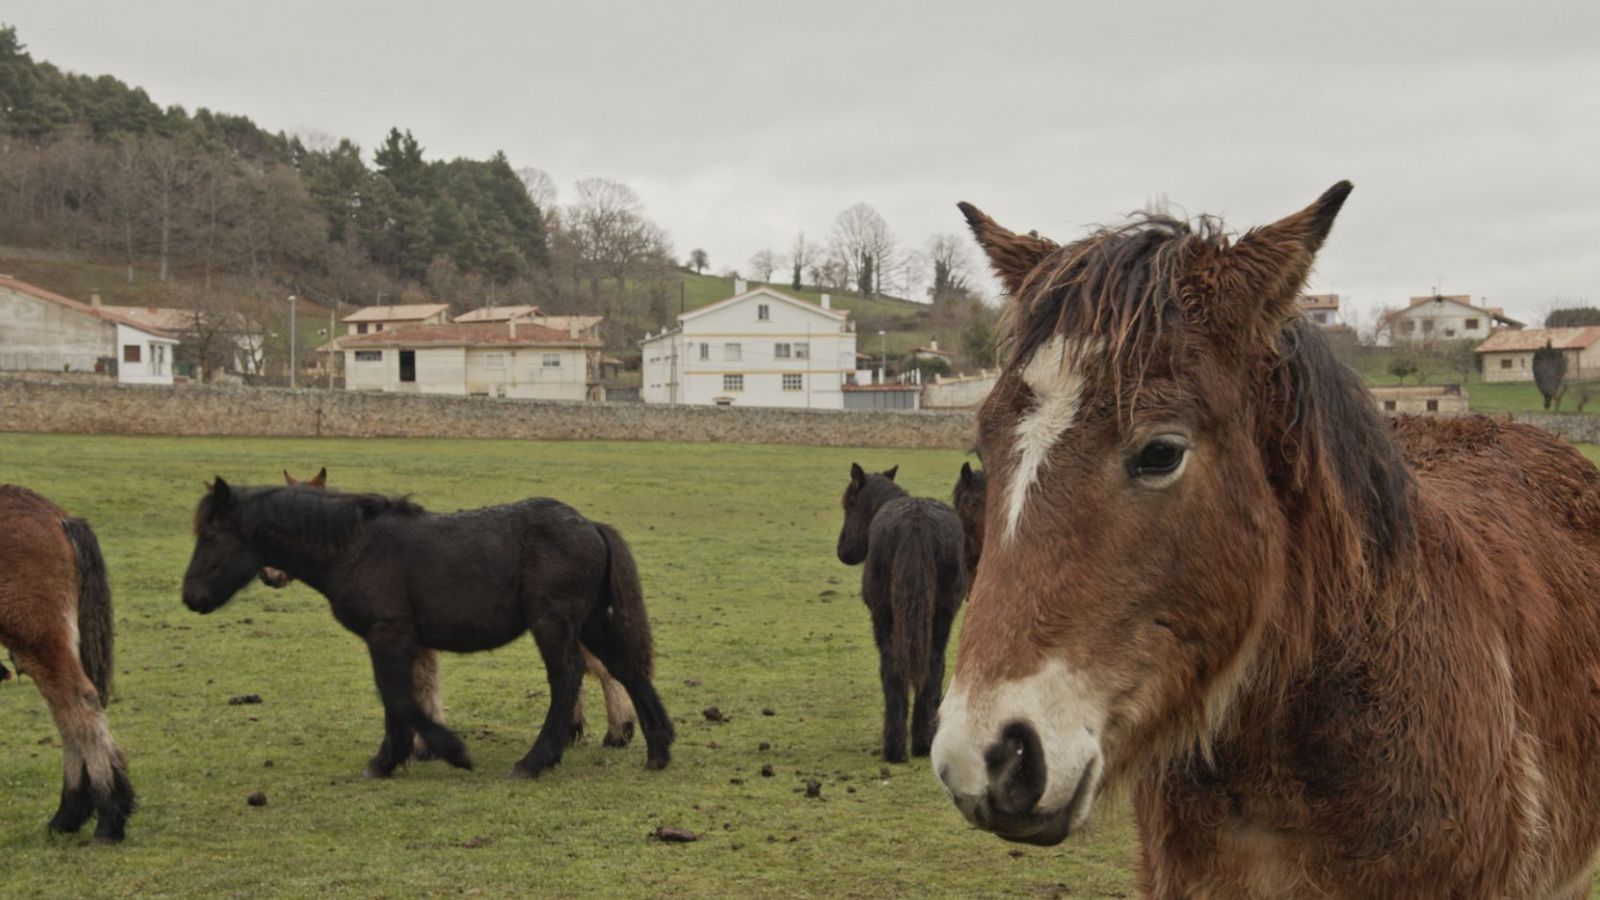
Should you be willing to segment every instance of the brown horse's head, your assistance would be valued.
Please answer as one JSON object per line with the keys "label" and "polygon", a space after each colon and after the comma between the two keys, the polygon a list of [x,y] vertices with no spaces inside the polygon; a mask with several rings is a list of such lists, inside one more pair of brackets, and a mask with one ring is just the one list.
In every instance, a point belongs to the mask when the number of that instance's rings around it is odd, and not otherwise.
{"label": "brown horse's head", "polygon": [[[285,588],[294,581],[293,577],[277,569],[270,567],[263,567],[259,574],[260,581],[267,586],[274,588]],[[304,486],[317,489],[322,489],[326,487],[326,468],[322,467],[314,477],[304,480],[297,479],[284,470],[283,474],[286,486]]]}
{"label": "brown horse's head", "polygon": [[965,537],[964,560],[969,577],[975,572],[982,553],[984,537],[987,483],[986,473],[983,469],[973,470],[969,463],[964,462],[952,496],[952,505],[962,522]]}
{"label": "brown horse's head", "polygon": [[933,748],[935,770],[959,808],[972,822],[1016,840],[1053,844],[1084,821],[1101,789],[1163,748],[1204,746],[1231,699],[1271,605],[1279,601],[1288,546],[1278,497],[1298,475],[1284,461],[1300,459],[1295,416],[1311,416],[1316,397],[1284,402],[1297,388],[1286,358],[1303,352],[1289,346],[1310,330],[1297,323],[1297,295],[1351,187],[1341,182],[1303,211],[1231,241],[1214,219],[1186,222],[1154,213],[1063,247],[1036,236],[1013,234],[965,203],[962,209],[1011,297],[1002,329],[1003,373],[978,415],[979,448],[988,480],[982,557],[972,587],[955,672]]}

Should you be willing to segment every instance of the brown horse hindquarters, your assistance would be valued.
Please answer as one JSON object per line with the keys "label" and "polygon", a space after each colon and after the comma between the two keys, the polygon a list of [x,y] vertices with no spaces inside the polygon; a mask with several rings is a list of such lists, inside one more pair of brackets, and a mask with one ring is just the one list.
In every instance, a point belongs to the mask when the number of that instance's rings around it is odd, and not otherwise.
{"label": "brown horse hindquarters", "polygon": [[[62,739],[64,780],[60,806],[50,823],[51,831],[75,833],[91,816],[98,816],[96,839],[108,842],[121,841],[135,802],[122,753],[111,736],[97,685],[91,679],[80,656],[80,632],[95,630],[92,640],[82,645],[104,686],[109,685],[110,637],[109,595],[104,593],[103,562],[88,526],[31,490],[0,485],[0,642],[12,653],[20,673],[30,675],[49,707]],[[95,620],[81,629],[85,612]]]}

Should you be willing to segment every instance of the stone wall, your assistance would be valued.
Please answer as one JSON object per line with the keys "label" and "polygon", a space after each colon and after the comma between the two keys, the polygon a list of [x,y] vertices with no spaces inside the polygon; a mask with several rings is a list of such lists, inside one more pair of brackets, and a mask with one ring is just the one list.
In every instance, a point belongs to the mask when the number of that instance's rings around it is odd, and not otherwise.
{"label": "stone wall", "polygon": [[0,431],[112,434],[328,437],[462,437],[560,440],[643,440],[897,448],[901,447],[966,449],[972,445],[972,412],[839,411],[569,403],[361,392],[186,385],[161,387],[0,376]]}
{"label": "stone wall", "polygon": [[1592,415],[1555,415],[1539,413],[1519,413],[1510,417],[1515,421],[1535,426],[1560,436],[1573,443],[1600,444],[1600,416]]}

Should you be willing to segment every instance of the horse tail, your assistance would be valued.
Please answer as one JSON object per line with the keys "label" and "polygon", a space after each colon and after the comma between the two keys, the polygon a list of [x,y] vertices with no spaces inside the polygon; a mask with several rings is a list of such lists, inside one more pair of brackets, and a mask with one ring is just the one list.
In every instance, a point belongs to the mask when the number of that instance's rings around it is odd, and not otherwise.
{"label": "horse tail", "polygon": [[934,612],[937,603],[936,566],[932,555],[919,546],[901,548],[891,561],[891,659],[897,675],[908,683],[913,691],[920,690],[929,673]]}
{"label": "horse tail", "polygon": [[63,528],[73,547],[78,581],[77,617],[80,663],[98,693],[102,707],[109,703],[113,672],[113,641],[114,627],[111,597],[105,563],[95,534],[87,521],[77,518],[63,519]]}
{"label": "horse tail", "polygon": [[607,549],[603,602],[609,608],[620,648],[646,678],[653,676],[653,640],[644,602],[640,577],[629,545],[614,527],[602,523],[594,523]]}

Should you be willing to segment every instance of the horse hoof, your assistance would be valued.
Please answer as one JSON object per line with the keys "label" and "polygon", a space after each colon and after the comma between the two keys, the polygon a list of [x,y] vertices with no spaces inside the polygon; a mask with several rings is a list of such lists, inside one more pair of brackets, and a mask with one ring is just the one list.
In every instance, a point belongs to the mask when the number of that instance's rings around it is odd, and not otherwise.
{"label": "horse hoof", "polygon": [[414,748],[411,759],[421,762],[435,761],[439,758],[432,750],[424,747]]}
{"label": "horse hoof", "polygon": [[513,766],[508,778],[512,780],[530,780],[538,778],[542,771],[528,768],[520,762]]}
{"label": "horse hoof", "polygon": [[394,767],[390,767],[386,768],[376,763],[369,763],[364,769],[362,774],[364,778],[371,779],[376,779],[387,778],[391,776]]}
{"label": "horse hoof", "polygon": [[664,770],[669,764],[669,758],[651,758],[647,760],[645,767],[647,771],[657,771]]}
{"label": "horse hoof", "polygon": [[635,728],[632,722],[624,723],[618,733],[608,732],[602,742],[604,746],[618,748],[627,746],[635,734]]}

